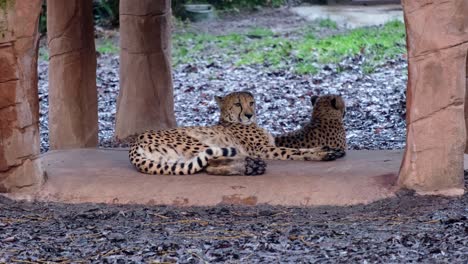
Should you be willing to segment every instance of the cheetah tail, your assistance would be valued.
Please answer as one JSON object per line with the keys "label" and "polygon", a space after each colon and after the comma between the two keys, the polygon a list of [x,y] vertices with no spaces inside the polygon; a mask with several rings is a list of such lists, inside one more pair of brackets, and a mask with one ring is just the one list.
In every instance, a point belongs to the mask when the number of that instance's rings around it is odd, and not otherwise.
{"label": "cheetah tail", "polygon": [[201,152],[198,153],[198,155],[188,160],[182,161],[163,161],[159,163],[157,161],[147,160],[147,166],[140,166],[141,164],[134,164],[138,170],[144,173],[151,174],[160,174],[179,175],[183,175],[194,174],[203,170],[207,165],[209,160],[212,159],[222,157],[235,157],[238,153],[237,149],[230,147],[226,148],[214,147],[210,147]]}

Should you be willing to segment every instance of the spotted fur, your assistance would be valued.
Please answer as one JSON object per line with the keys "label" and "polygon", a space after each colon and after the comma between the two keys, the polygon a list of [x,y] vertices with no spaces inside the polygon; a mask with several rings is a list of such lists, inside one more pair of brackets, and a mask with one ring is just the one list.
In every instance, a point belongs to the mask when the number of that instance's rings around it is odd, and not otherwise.
{"label": "spotted fur", "polygon": [[207,173],[227,175],[253,175],[262,174],[265,169],[265,164],[262,159],[291,160],[335,160],[339,155],[336,150],[324,147],[309,149],[296,149],[276,147],[272,136],[265,130],[255,123],[255,101],[253,95],[247,92],[238,92],[215,98],[220,107],[222,117],[228,117],[218,125],[207,127],[182,127],[168,130],[150,131],[141,134],[131,148],[129,154],[130,162],[141,172],[151,174],[193,174],[206,169]]}
{"label": "spotted fur", "polygon": [[310,121],[298,130],[275,137],[275,144],[280,147],[297,148],[313,148],[327,146],[342,150],[344,155],[347,148],[345,128],[343,120],[346,108],[345,103],[342,97],[338,95],[326,95],[322,96],[313,96],[311,100],[313,107],[312,116]]}

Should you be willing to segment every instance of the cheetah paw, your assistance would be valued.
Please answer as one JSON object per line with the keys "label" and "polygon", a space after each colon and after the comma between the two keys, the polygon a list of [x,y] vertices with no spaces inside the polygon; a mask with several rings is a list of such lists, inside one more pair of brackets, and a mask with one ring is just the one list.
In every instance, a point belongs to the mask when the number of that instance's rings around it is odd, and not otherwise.
{"label": "cheetah paw", "polygon": [[332,161],[342,157],[345,156],[345,151],[341,149],[336,148],[332,148],[328,146],[324,146],[322,149],[323,152],[325,152],[322,158],[322,161]]}
{"label": "cheetah paw", "polygon": [[265,161],[260,158],[256,158],[246,157],[245,160],[245,170],[244,175],[254,176],[257,175],[261,175],[265,173],[266,169],[266,165]]}

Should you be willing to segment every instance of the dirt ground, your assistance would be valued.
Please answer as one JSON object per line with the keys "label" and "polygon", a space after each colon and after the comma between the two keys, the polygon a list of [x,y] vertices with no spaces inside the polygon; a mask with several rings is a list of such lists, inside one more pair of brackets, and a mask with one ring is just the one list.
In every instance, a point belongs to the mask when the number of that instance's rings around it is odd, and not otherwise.
{"label": "dirt ground", "polygon": [[0,263],[205,263],[412,263],[468,263],[468,195],[458,198],[430,197],[418,197],[409,192],[402,192],[395,198],[382,200],[371,204],[346,207],[322,207],[294,208],[265,206],[245,207],[229,206],[207,207],[191,207],[85,204],[71,205],[67,204],[14,202],[0,196]]}

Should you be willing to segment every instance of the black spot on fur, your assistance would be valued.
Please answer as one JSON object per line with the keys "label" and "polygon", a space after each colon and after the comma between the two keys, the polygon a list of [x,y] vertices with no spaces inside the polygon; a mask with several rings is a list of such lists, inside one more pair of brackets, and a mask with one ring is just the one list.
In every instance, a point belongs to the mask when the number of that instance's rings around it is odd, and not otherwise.
{"label": "black spot on fur", "polygon": [[231,157],[233,157],[237,155],[237,149],[235,148],[231,148]]}
{"label": "black spot on fur", "polygon": [[226,156],[224,157],[228,156],[229,152],[230,151],[226,148],[222,148],[222,156]]}
{"label": "black spot on fur", "polygon": [[206,151],[206,155],[207,154],[211,156],[213,155],[213,150],[210,148],[209,147]]}
{"label": "black spot on fur", "polygon": [[201,159],[199,158],[201,157],[197,157],[197,162],[199,167],[203,167],[203,163]]}

